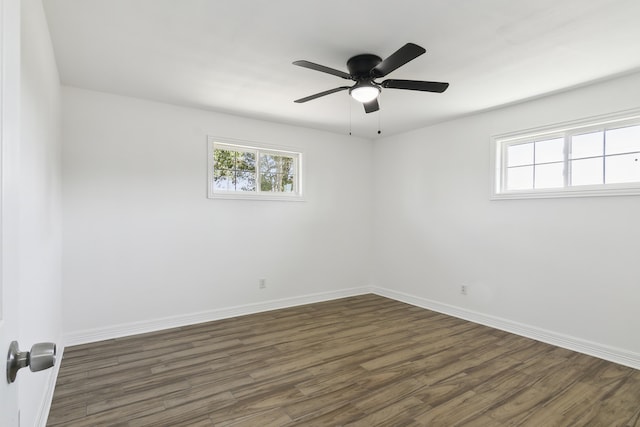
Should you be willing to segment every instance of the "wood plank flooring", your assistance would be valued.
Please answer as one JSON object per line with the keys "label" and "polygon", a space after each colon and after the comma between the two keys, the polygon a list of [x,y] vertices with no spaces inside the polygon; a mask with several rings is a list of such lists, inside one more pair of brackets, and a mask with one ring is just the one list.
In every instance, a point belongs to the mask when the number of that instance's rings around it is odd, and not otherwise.
{"label": "wood plank flooring", "polygon": [[640,426],[640,371],[381,297],[366,295],[66,348],[47,426],[260,426],[492,426]]}

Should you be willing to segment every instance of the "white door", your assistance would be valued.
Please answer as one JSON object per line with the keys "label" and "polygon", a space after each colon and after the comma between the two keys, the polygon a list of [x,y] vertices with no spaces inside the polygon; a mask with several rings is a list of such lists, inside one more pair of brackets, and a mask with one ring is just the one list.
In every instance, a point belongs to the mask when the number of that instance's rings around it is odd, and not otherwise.
{"label": "white door", "polygon": [[0,0],[0,186],[0,359],[0,427],[19,427],[18,385],[20,373],[16,382],[9,384],[6,378],[6,359],[10,343],[18,338],[19,327],[18,322],[19,283],[18,270],[18,208],[17,167],[19,160],[19,131],[20,127],[19,114],[20,68],[20,0]]}

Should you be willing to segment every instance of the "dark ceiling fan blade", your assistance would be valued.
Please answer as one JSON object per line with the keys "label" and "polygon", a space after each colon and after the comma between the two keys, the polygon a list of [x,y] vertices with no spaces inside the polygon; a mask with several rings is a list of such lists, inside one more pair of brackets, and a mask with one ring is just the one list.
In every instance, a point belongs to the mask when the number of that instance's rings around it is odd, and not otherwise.
{"label": "dark ceiling fan blade", "polygon": [[369,102],[363,103],[364,107],[366,113],[369,113],[374,112],[379,110],[379,104],[377,98]]}
{"label": "dark ceiling fan blade", "polygon": [[295,61],[294,60],[293,64],[299,66],[310,69],[330,74],[346,79],[351,80],[351,76],[348,73],[328,67],[303,60]]}
{"label": "dark ceiling fan blade", "polygon": [[421,91],[441,93],[445,91],[449,87],[449,83],[439,82],[424,81],[406,80],[399,80],[390,79],[383,81],[380,85],[385,88],[401,89]]}
{"label": "dark ceiling fan blade", "polygon": [[402,47],[381,62],[371,70],[372,76],[377,77],[383,77],[412,60],[426,52],[426,50],[420,46],[412,43],[407,43]]}
{"label": "dark ceiling fan blade", "polygon": [[344,87],[340,87],[332,89],[312,95],[302,98],[298,99],[293,102],[297,103],[303,103],[314,99],[334,93],[345,90],[350,89],[350,87],[346,86],[342,86]]}

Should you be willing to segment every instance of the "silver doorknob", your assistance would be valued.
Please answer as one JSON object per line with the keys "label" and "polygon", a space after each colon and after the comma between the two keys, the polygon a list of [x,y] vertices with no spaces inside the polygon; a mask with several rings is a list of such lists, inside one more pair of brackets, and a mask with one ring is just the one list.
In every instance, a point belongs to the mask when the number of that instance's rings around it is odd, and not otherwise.
{"label": "silver doorknob", "polygon": [[56,358],[56,344],[47,342],[34,344],[29,352],[21,352],[17,341],[13,341],[10,346],[7,358],[7,382],[12,383],[15,381],[18,370],[29,365],[31,371],[35,372],[47,369],[54,366]]}

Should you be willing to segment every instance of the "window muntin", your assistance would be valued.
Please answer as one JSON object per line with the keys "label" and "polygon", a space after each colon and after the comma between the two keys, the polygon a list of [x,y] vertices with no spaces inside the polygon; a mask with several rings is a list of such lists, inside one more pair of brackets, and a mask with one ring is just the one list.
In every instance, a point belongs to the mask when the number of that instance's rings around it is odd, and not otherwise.
{"label": "window muntin", "polygon": [[281,199],[301,199],[301,153],[292,151],[237,144],[210,138],[209,143],[209,197],[236,198]]}
{"label": "window muntin", "polygon": [[579,122],[527,132],[529,135],[517,133],[493,138],[496,162],[492,198],[553,197],[591,195],[640,194],[640,111],[635,111],[625,115],[619,115]]}

